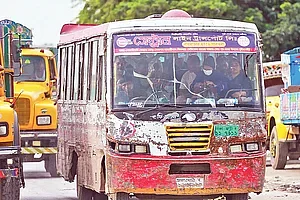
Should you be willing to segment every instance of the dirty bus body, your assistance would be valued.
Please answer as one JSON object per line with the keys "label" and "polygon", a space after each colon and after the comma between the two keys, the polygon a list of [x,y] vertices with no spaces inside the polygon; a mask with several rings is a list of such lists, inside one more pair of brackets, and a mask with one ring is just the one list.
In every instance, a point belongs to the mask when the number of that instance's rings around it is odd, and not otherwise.
{"label": "dirty bus body", "polygon": [[[93,196],[100,199],[106,195],[116,200],[127,199],[132,195],[141,198],[151,194],[153,198],[167,196],[173,198],[195,198],[226,195],[228,199],[248,199],[248,192],[262,192],[265,170],[265,146],[266,132],[264,126],[265,122],[264,103],[262,92],[261,52],[258,29],[253,24],[220,20],[191,18],[184,12],[185,17],[175,18],[170,17],[175,11],[171,11],[159,18],[151,18],[110,23],[97,26],[79,25],[64,25],[61,31],[61,36],[58,48],[59,60],[58,141],[58,170],[65,179],[72,182],[77,174],[78,195],[81,200]],[[243,90],[243,88],[231,89],[224,98],[203,98],[204,92],[196,93],[187,91],[191,97],[179,102],[178,89],[183,84],[178,77],[184,68],[179,68],[178,63],[187,59],[190,54],[197,55],[201,62],[209,54],[215,59],[218,55],[233,56],[238,59],[250,80],[252,89],[248,89],[248,97],[237,99],[229,97],[231,92]],[[137,88],[134,84],[138,82],[142,83]],[[141,66],[145,60],[147,66]],[[133,93],[138,93],[131,99]]]}
{"label": "dirty bus body", "polygon": [[13,75],[14,71],[12,66],[13,60],[19,64],[20,64],[19,56],[17,56],[17,48],[14,48],[13,40],[15,34],[14,30],[9,29],[9,25],[11,25],[11,21],[7,20],[2,20],[0,23],[0,200],[20,200],[20,187],[24,185],[24,181],[22,164],[18,118],[17,114],[14,109],[14,105],[15,101],[13,93],[14,89],[13,84]]}
{"label": "dirty bus body", "polygon": [[57,142],[57,116],[56,95],[56,82],[57,76],[55,55],[49,50],[45,48],[42,49],[26,47],[22,49],[22,58],[23,70],[21,76],[15,78],[15,95],[19,94],[21,90],[23,91],[16,104],[16,110],[19,116],[19,121],[21,132],[22,152],[25,162],[38,162],[44,159],[45,163],[45,169],[53,176],[57,176],[56,164]]}

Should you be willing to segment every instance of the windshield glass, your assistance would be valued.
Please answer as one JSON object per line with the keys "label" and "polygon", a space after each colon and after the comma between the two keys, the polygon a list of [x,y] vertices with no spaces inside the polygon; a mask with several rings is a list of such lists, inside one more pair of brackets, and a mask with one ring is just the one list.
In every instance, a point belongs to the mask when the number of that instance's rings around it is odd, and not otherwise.
{"label": "windshield glass", "polygon": [[[40,82],[45,81],[45,60],[40,56],[22,56],[22,72],[21,76],[15,77],[15,79],[14,80],[18,82],[26,81],[31,82],[29,81],[36,82]],[[19,74],[20,67],[17,65],[13,68],[15,68],[15,74]]]}
{"label": "windshield glass", "polygon": [[235,106],[260,107],[261,90],[258,76],[260,73],[258,67],[257,60],[259,57],[256,53],[254,34],[209,32],[189,33],[178,33],[132,34],[114,35],[113,79],[113,95],[114,107],[151,107],[159,105],[172,104],[178,104],[188,106],[199,106],[203,107],[208,106]]}

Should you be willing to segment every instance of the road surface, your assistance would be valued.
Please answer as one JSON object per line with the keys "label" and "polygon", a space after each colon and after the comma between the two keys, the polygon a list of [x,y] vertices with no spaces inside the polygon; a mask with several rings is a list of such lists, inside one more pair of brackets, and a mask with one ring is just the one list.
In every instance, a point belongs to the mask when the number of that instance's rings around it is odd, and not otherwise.
{"label": "road surface", "polygon": [[[43,161],[39,163],[24,163],[25,179],[26,184],[26,188],[21,190],[21,200],[77,200],[76,193],[76,184],[74,183],[65,182],[62,178],[51,178],[49,173],[45,172],[43,165]],[[259,195],[254,194],[250,194],[250,200],[296,200],[300,199],[300,161],[292,161],[287,165],[285,170],[274,170],[270,167],[267,167],[266,173],[266,177],[265,188],[263,193]]]}
{"label": "road surface", "polygon": [[71,183],[64,181],[62,177],[55,178],[51,178],[49,173],[46,172],[44,168],[44,162],[39,162],[35,163],[24,163],[25,181],[26,187],[21,189],[21,200],[77,200],[76,189],[76,183]]}

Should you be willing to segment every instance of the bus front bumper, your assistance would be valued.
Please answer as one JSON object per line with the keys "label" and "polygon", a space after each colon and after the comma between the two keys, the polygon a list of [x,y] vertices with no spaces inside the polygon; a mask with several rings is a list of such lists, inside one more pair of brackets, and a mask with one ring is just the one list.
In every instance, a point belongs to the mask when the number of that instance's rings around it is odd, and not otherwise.
{"label": "bus front bumper", "polygon": [[196,156],[187,157],[163,156],[165,157],[135,155],[129,156],[124,156],[116,154],[110,152],[106,157],[107,169],[108,192],[111,193],[121,192],[137,194],[178,195],[205,195],[224,194],[245,193],[254,192],[258,193],[262,192],[263,188],[265,173],[266,154],[264,153],[240,157],[222,157]]}

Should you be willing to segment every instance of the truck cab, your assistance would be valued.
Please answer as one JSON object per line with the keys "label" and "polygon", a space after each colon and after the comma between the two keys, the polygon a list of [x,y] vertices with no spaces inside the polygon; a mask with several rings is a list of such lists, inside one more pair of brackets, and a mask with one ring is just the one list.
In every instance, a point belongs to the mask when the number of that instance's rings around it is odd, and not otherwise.
{"label": "truck cab", "polygon": [[5,200],[20,200],[20,187],[25,185],[23,173],[20,138],[19,130],[18,117],[15,111],[14,106],[17,100],[14,96],[14,87],[13,80],[16,75],[14,72],[12,63],[15,62],[20,68],[20,63],[19,50],[13,42],[15,34],[14,29],[15,22],[8,20],[2,20],[0,23],[0,199]]}
{"label": "truck cab", "polygon": [[18,77],[15,78],[15,97],[22,91],[23,91],[16,104],[16,110],[19,116],[19,120],[21,132],[22,153],[24,156],[24,161],[32,162],[33,161],[45,161],[45,168],[47,172],[50,172],[51,176],[57,176],[56,165],[57,141],[57,116],[55,98],[56,100],[56,88],[57,76],[55,55],[49,49],[33,48],[22,48],[22,74]]}

